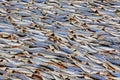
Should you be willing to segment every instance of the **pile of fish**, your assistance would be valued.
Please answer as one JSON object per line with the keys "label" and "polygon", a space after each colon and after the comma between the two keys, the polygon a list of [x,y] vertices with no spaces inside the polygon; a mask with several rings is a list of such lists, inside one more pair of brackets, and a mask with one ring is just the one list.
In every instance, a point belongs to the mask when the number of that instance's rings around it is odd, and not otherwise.
{"label": "pile of fish", "polygon": [[0,80],[120,80],[120,0],[63,0],[0,0]]}

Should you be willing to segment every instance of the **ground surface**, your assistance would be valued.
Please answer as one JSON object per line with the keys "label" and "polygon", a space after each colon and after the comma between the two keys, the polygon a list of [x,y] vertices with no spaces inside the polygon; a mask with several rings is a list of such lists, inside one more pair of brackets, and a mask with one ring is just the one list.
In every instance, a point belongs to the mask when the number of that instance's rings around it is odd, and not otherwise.
{"label": "ground surface", "polygon": [[0,0],[0,80],[120,80],[120,1],[118,0],[111,1],[106,2],[106,1],[101,2],[101,0],[96,0],[87,2],[87,0],[70,0],[33,0],[35,1],[29,0]]}

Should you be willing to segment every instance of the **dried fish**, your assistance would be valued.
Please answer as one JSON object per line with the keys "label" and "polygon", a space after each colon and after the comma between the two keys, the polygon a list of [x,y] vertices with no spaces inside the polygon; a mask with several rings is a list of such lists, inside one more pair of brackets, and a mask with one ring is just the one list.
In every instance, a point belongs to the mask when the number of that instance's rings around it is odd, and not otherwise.
{"label": "dried fish", "polygon": [[70,66],[67,67],[68,70],[73,72],[73,74],[79,74],[83,71],[80,69],[81,68]]}
{"label": "dried fish", "polygon": [[111,75],[113,75],[115,77],[120,77],[120,74],[117,73],[112,71],[109,71]]}
{"label": "dried fish", "polygon": [[106,78],[98,75],[90,75],[91,78],[99,80],[108,80]]}
{"label": "dried fish", "polygon": [[61,49],[60,47],[61,51],[68,53],[68,54],[72,54],[73,52],[68,48],[61,47]]}
{"label": "dried fish", "polygon": [[120,71],[120,67],[111,63],[107,61],[107,64],[116,70]]}
{"label": "dried fish", "polygon": [[47,1],[45,0],[35,0],[35,2],[41,3]]}
{"label": "dried fish", "polygon": [[86,55],[89,59],[96,63],[100,64],[104,63],[100,60],[99,60],[95,57],[91,55]]}
{"label": "dried fish", "polygon": [[53,76],[49,73],[45,72],[47,73],[43,72],[45,73],[41,72],[41,75],[46,78],[49,79],[53,79]]}
{"label": "dried fish", "polygon": [[23,51],[23,50],[19,48],[12,48],[10,49],[5,49],[8,51],[12,54],[16,54],[24,52]]}
{"label": "dried fish", "polygon": [[[1,55],[0,53],[0,56],[5,57],[6,57],[10,58],[14,56],[15,55],[10,54],[9,55],[7,51],[0,51]],[[6,53],[6,54],[5,55],[5,53]]]}
{"label": "dried fish", "polygon": [[23,68],[8,68],[17,72],[20,72],[24,74],[34,74],[32,72],[27,69]]}
{"label": "dried fish", "polygon": [[40,52],[42,50],[44,50],[44,48],[30,48],[22,47],[21,45],[21,48],[29,52],[29,53],[33,53]]}
{"label": "dried fish", "polygon": [[90,47],[86,45],[87,46],[80,46],[80,47],[85,49],[89,51],[89,52],[96,53],[98,51],[95,50],[90,48]]}
{"label": "dried fish", "polygon": [[119,66],[120,65],[120,61],[119,60],[111,59],[106,59],[111,63]]}
{"label": "dried fish", "polygon": [[23,65],[25,63],[18,61],[14,61],[7,58],[6,59],[7,61],[17,66]]}
{"label": "dried fish", "polygon": [[31,62],[39,65],[42,64],[46,64],[43,62],[49,62],[51,61],[47,59],[42,57],[36,57],[32,59],[30,59]]}
{"label": "dried fish", "polygon": [[119,80],[120,76],[120,66],[119,68],[120,62],[120,14],[120,1],[118,0],[73,0],[16,0],[0,0],[0,80],[31,80],[91,80],[95,79],[100,80]]}
{"label": "dried fish", "polygon": [[14,77],[16,77],[23,80],[27,80],[27,79],[24,75],[15,73],[16,74],[12,74],[9,76]]}

